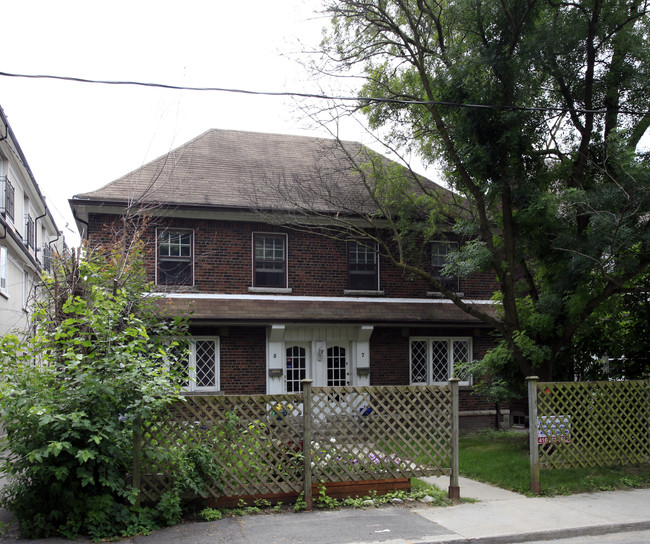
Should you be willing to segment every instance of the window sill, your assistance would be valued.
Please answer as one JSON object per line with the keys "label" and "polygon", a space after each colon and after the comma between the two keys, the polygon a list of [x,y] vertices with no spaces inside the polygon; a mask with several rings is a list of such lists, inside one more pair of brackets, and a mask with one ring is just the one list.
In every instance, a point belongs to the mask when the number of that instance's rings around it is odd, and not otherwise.
{"label": "window sill", "polygon": [[10,299],[10,295],[9,295],[8,291],[4,290],[0,290],[0,296],[4,297],[6,299]]}
{"label": "window sill", "polygon": [[[445,296],[442,292],[434,291],[427,291],[426,296],[434,298],[446,298]],[[455,295],[459,297],[465,296],[463,292],[456,292]]]}
{"label": "window sill", "polygon": [[223,391],[214,389],[199,389],[201,390],[183,391],[180,393],[184,396],[222,396],[226,394]]}
{"label": "window sill", "polygon": [[351,296],[384,296],[384,290],[344,290],[344,295]]}
{"label": "window sill", "polygon": [[162,292],[171,292],[169,293],[178,292],[196,292],[197,290],[194,285],[172,284],[155,284],[157,289]]}
{"label": "window sill", "polygon": [[261,287],[249,287],[247,291],[251,293],[270,294],[292,294],[292,288],[283,288]]}

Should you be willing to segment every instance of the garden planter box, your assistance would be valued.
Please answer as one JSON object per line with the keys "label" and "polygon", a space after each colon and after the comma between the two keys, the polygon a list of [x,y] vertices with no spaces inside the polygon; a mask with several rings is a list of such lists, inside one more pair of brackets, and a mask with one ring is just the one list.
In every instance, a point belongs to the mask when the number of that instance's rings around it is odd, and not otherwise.
{"label": "garden planter box", "polygon": [[[317,483],[312,485],[312,497],[317,498],[323,486],[325,487],[327,496],[338,499],[361,497],[367,496],[372,494],[383,495],[389,492],[400,490],[405,491],[411,491],[411,483],[409,478],[370,480]],[[285,493],[278,493],[255,495],[245,495],[229,497],[224,496],[209,500],[210,506],[217,508],[221,507],[228,508],[237,507],[243,504],[252,505],[257,500],[265,500],[273,504],[280,502],[285,503],[294,503],[300,494],[296,492],[289,492]]]}

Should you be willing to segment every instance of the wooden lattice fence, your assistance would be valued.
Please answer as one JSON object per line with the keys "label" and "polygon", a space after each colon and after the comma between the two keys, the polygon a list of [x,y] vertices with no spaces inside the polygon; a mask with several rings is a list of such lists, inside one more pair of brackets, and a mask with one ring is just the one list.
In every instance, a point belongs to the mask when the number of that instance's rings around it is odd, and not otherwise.
{"label": "wooden lattice fence", "polygon": [[406,478],[450,473],[452,429],[451,392],[448,386],[423,386],[411,387],[387,386],[383,387],[314,387],[312,423],[313,435],[313,473],[316,480],[321,482],[392,478]]}
{"label": "wooden lattice fence", "polygon": [[[531,407],[531,488],[535,479],[539,488],[539,468],[550,469],[643,464],[650,462],[650,385],[648,381],[588,382],[538,382],[530,378],[529,397],[534,397]],[[535,457],[537,457],[537,469],[535,469]]]}
{"label": "wooden lattice fence", "polygon": [[[181,459],[198,450],[209,457],[220,476],[206,483],[206,496],[215,498],[299,492],[303,490],[305,479],[305,450],[303,443],[306,424],[303,394],[246,396],[189,396],[171,407],[165,417],[142,424],[142,446],[135,451],[142,451],[135,468],[143,500],[155,500],[171,487]],[[452,462],[453,424],[451,385],[441,386],[394,387],[342,387],[314,388],[310,403],[311,457],[309,479],[314,482],[358,481],[449,474]]]}

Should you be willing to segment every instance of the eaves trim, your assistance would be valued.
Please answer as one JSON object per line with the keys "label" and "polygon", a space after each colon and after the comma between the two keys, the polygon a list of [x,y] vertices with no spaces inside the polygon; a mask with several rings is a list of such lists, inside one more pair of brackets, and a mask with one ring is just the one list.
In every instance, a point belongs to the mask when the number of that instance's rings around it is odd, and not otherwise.
{"label": "eaves trim", "polygon": [[[447,304],[453,304],[452,300],[443,298],[427,299],[399,298],[373,297],[335,297],[301,296],[286,295],[226,294],[186,293],[175,293],[153,292],[152,296],[162,297],[171,299],[192,300],[246,300],[286,302],[343,302],[358,303],[381,304],[391,303],[410,304],[430,304],[434,305]],[[462,299],[462,302],[469,305],[487,305],[498,306],[498,304],[491,300],[481,299]]]}

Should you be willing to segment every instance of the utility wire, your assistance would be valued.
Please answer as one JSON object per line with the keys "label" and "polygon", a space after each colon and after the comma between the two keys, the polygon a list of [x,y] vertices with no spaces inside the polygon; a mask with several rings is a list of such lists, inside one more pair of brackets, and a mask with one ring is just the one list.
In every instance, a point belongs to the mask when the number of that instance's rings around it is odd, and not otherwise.
{"label": "utility wire", "polygon": [[645,116],[650,115],[650,111],[640,111],[623,109],[609,110],[607,108],[587,109],[560,107],[535,107],[473,104],[442,101],[415,100],[377,97],[362,97],[334,96],[316,93],[256,91],[243,89],[215,87],[196,87],[147,82],[110,80],[99,80],[75,77],[38,74],[23,74],[0,72],[0,76],[17,78],[38,79],[48,79],[81,83],[124,86],[136,86],[176,90],[207,92],[220,92],[262,96],[310,98],[348,102],[382,103],[408,105],[433,105],[465,108],[499,110],[520,111],[529,111],[588,114],[603,114],[609,112],[638,116]]}

